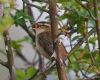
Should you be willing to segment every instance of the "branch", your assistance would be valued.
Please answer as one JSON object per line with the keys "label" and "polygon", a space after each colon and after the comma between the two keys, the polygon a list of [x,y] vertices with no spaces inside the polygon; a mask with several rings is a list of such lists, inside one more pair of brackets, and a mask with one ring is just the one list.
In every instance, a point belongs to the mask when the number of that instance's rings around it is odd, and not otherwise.
{"label": "branch", "polygon": [[8,58],[7,65],[7,66],[9,70],[10,76],[10,80],[16,80],[14,70],[14,65],[13,67],[14,63],[13,65],[14,60],[13,57],[13,53],[11,45],[11,43],[10,39],[8,35],[9,34],[8,31],[6,31],[3,33],[5,44],[7,55],[7,60]]}
{"label": "branch", "polygon": [[[20,25],[26,33],[30,36],[33,41],[34,43],[35,41],[35,35],[33,35],[33,34],[28,28],[26,24],[22,25]],[[28,14],[34,18],[32,12],[31,7],[28,6],[28,4],[27,4],[28,8],[27,7],[28,11]],[[27,0],[23,0],[23,4],[25,4],[26,2],[29,3],[29,1]],[[23,11],[24,13],[24,10]]]}
{"label": "branch", "polygon": [[97,20],[95,18],[89,9],[85,6],[78,0],[75,0],[77,3],[81,5],[81,7],[82,7],[87,10],[89,14],[92,18],[93,20]]}
{"label": "branch", "polygon": [[98,41],[99,55],[100,53],[100,31],[99,18],[99,14],[98,5],[98,1],[97,0],[93,0],[94,8],[94,12],[96,19],[95,21],[96,25],[96,29]]}
{"label": "branch", "polygon": [[26,25],[22,26],[24,25],[20,26],[24,29],[22,30],[26,30],[24,31],[30,36],[34,43],[35,41],[35,35],[28,29]]}
{"label": "branch", "polygon": [[[87,40],[90,38],[86,37],[86,44],[87,42],[86,47],[87,48],[90,55],[90,58],[92,63],[95,64],[95,60],[92,54],[91,53],[89,45],[89,41]],[[87,36],[88,30],[88,19],[86,22],[86,27],[85,36]]]}
{"label": "branch", "polygon": [[36,5],[29,3],[29,1],[25,0],[21,0],[28,5],[36,8],[42,11],[49,13],[49,11]]}
{"label": "branch", "polygon": [[38,74],[38,72],[34,75],[32,76],[34,77],[27,80],[44,80],[47,74],[48,75],[54,68],[55,64],[53,65],[49,68],[43,72],[42,72]]}
{"label": "branch", "polygon": [[81,73],[84,77],[89,79],[90,80],[92,79],[88,77],[82,70],[80,66],[77,58],[75,54],[74,57],[76,59],[76,63]]}
{"label": "branch", "polygon": [[95,32],[96,28],[94,27],[95,28],[91,29],[87,35],[88,36],[84,36],[86,37],[80,39],[78,43],[72,48],[69,54],[70,57],[72,53],[73,53],[82,45],[86,38],[88,38],[91,34]]}
{"label": "branch", "polygon": [[20,57],[23,61],[25,61],[27,64],[32,65],[32,63],[27,60],[27,59],[22,53],[20,49],[15,49],[16,55]]}
{"label": "branch", "polygon": [[83,79],[86,80],[99,80],[100,78],[100,74],[97,74],[93,76],[92,75],[91,79]]}
{"label": "branch", "polygon": [[55,42],[56,38],[57,40],[58,32],[58,20],[56,6],[56,0],[48,0],[49,2],[49,10],[51,25],[51,32],[53,43],[53,48],[56,53],[57,57],[56,61],[56,65],[58,73],[59,80],[67,80],[66,73],[65,66],[63,62],[63,59],[61,57],[61,52],[59,48],[59,40],[56,41],[56,45]]}

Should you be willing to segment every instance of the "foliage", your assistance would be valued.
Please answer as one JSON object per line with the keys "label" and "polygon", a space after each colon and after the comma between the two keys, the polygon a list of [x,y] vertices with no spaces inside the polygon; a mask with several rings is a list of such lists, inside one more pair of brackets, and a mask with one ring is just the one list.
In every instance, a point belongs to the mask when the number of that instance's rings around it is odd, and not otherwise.
{"label": "foliage", "polygon": [[16,11],[15,20],[15,24],[18,25],[25,26],[25,23],[28,21],[24,21],[27,19],[32,21],[33,20],[32,17],[24,13],[23,12],[23,11],[16,10],[18,11]]}
{"label": "foliage", "polygon": [[15,80],[24,80],[28,79],[35,74],[36,70],[34,67],[30,67],[28,68],[26,69],[28,70],[23,70],[17,69],[16,72],[17,79]]}
{"label": "foliage", "polygon": [[[87,36],[89,32],[90,31],[97,26],[97,22],[96,22],[95,18],[97,18],[95,15],[95,7],[92,5],[95,5],[94,0],[58,0],[57,3],[58,14],[57,14],[59,18],[59,24],[64,27],[65,31],[64,35],[67,36],[70,41],[70,47],[72,51],[74,47],[77,47],[77,50],[76,50],[72,53],[71,54],[69,57],[70,61],[68,63],[66,67],[66,73],[69,74],[72,69],[75,72],[77,79],[81,79],[88,78],[88,75],[94,74],[100,74],[100,55],[98,46],[97,41],[100,42],[96,33],[98,31],[93,32],[88,38]],[[38,24],[38,22],[41,18],[43,13],[44,12],[48,13],[49,11],[48,1],[46,0],[32,0],[33,3],[38,3],[43,7],[41,7],[38,5],[32,5],[28,3],[28,0],[26,0],[26,2],[23,0],[26,5],[28,5],[29,6],[24,6],[23,10],[16,10],[15,16],[12,17],[10,14],[11,10],[14,6],[14,4],[13,0],[10,0],[10,7],[4,7],[3,12],[4,16],[0,16],[0,33],[2,33],[7,30],[14,24],[17,26],[19,25],[30,35],[28,28],[29,26],[26,25],[27,21],[29,21],[33,24]],[[24,70],[16,69],[17,80],[23,80],[28,79],[31,77],[35,74],[37,70],[36,71],[35,67],[28,67],[26,71]],[[29,38],[25,37],[20,40],[16,40],[11,42],[12,45],[11,46],[15,49],[20,50],[22,46],[21,43],[24,42],[28,42],[29,40]],[[28,8],[29,7],[31,8],[32,6],[38,9],[38,10],[40,14],[38,18],[36,19],[34,19],[34,14],[33,17],[28,13],[30,12]],[[42,24],[45,25],[45,23],[50,22],[49,20],[50,16],[48,15],[43,19],[48,19],[47,21],[40,21],[44,23]],[[0,2],[4,5],[7,3],[6,0],[0,0]],[[84,40],[82,45],[78,47],[77,46],[81,40]],[[82,78],[80,77],[78,73],[81,72],[80,74],[82,74]],[[98,0],[98,6],[100,3],[100,1]],[[100,9],[97,9],[98,11],[99,13],[100,12]],[[100,14],[98,13],[98,16],[100,16]],[[63,32],[62,30],[61,35]],[[27,11],[24,10],[27,9]],[[35,13],[35,11],[32,12]],[[67,46],[66,49],[68,49]],[[51,73],[50,73],[48,74],[53,74]],[[100,6],[98,7],[99,8],[100,8]],[[61,14],[58,13],[63,13]],[[57,74],[56,72],[55,75]],[[31,25],[30,27],[32,27]],[[98,20],[99,22],[99,19]],[[64,22],[65,21],[67,22]],[[74,43],[76,44],[73,44]]]}
{"label": "foliage", "polygon": [[6,30],[9,29],[14,22],[14,21],[10,14],[11,9],[8,7],[4,7],[3,9],[3,5],[0,4],[1,5],[1,9],[3,13],[0,13],[4,15],[5,16],[0,16],[0,33],[2,33]]}

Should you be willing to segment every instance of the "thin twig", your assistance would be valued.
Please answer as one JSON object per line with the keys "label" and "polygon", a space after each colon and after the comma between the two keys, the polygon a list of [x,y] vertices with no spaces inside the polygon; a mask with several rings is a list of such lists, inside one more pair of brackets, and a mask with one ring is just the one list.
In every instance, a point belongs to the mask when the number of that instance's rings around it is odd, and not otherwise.
{"label": "thin twig", "polygon": [[[81,38],[77,44],[73,47],[69,54],[70,57],[71,55],[71,54],[75,52],[83,43],[85,40],[85,38]],[[95,30],[95,27],[93,28],[88,32],[87,36],[84,37],[88,37],[95,32],[96,28]]]}
{"label": "thin twig", "polygon": [[15,51],[17,56],[19,56],[22,60],[26,62],[27,64],[32,65],[32,63],[28,61],[26,57],[22,54],[21,50],[17,49],[13,50]]}
{"label": "thin twig", "polygon": [[43,8],[41,8],[41,7],[28,2],[27,0],[23,0],[23,2],[30,6],[34,7],[42,11],[49,13],[49,11]]}
{"label": "thin twig", "polygon": [[88,21],[87,19],[86,24],[85,28],[86,28],[85,34],[86,38],[85,36],[86,40],[86,44],[87,43],[86,47],[88,48],[88,51],[90,55],[91,62],[94,64],[95,64],[95,60],[93,56],[90,51],[89,44],[88,38],[89,39],[87,36],[88,30]]}
{"label": "thin twig", "polygon": [[[91,66],[90,64],[84,74],[86,75],[88,71],[93,65],[92,63]],[[82,80],[84,80],[85,76],[84,76]]]}
{"label": "thin twig", "polygon": [[95,22],[96,24],[96,29],[98,42],[99,54],[100,56],[100,31],[99,18],[99,14],[98,5],[98,1],[97,0],[93,0],[94,9],[94,13],[96,18]]}
{"label": "thin twig", "polygon": [[54,68],[55,64],[53,65],[46,70],[40,73],[39,74],[39,70],[37,70],[37,72],[29,79],[27,80],[44,80],[47,74],[48,75]]}
{"label": "thin twig", "polygon": [[79,0],[74,0],[79,4],[85,9],[86,9],[93,20],[97,20],[96,19],[88,8],[82,4]]}
{"label": "thin twig", "polygon": [[77,58],[75,54],[73,54],[75,59],[76,59],[76,62],[80,71],[84,77],[88,78],[90,80],[92,79],[88,77],[82,70],[80,66]]}
{"label": "thin twig", "polygon": [[43,11],[42,11],[36,20],[36,22],[40,19],[43,14]]}
{"label": "thin twig", "polygon": [[15,76],[14,67],[14,62],[13,64],[14,60],[13,57],[13,53],[11,45],[11,43],[8,31],[5,31],[3,35],[4,37],[5,45],[7,54],[7,58],[8,62],[7,60],[7,66],[9,70],[10,76],[10,80],[16,80]]}

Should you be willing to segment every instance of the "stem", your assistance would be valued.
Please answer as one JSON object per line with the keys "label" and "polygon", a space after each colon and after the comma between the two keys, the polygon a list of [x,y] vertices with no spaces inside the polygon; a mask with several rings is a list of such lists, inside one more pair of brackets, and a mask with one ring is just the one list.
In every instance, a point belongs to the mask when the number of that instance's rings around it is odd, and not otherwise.
{"label": "stem", "polygon": [[80,5],[81,5],[82,8],[86,9],[93,20],[95,20],[95,18],[89,9],[85,6],[78,0],[74,0]]}
{"label": "stem", "polygon": [[72,52],[73,53],[82,45],[86,38],[87,37],[88,38],[91,34],[95,32],[96,28],[95,30],[95,27],[91,29],[87,35],[86,37],[85,35],[85,37],[80,39],[78,43],[71,49],[69,56],[71,56]]}
{"label": "stem", "polygon": [[24,31],[31,37],[33,42],[35,42],[35,37],[32,32],[28,29],[26,25],[22,26],[24,25],[20,26],[24,29],[22,30],[26,30]]}
{"label": "stem", "polygon": [[[94,64],[95,64],[95,60],[92,54],[91,53],[89,45],[88,37],[86,37],[86,44],[87,42],[86,47],[87,48],[90,55],[91,62]],[[85,37],[86,36],[88,35],[86,35],[88,32],[88,21],[87,19],[85,26],[86,25]]]}
{"label": "stem", "polygon": [[21,0],[28,5],[36,8],[42,11],[49,13],[48,10],[45,9],[40,7],[40,6],[35,5],[28,2],[28,0]]}
{"label": "stem", "polygon": [[37,71],[35,75],[34,75],[29,79],[27,80],[44,80],[47,74],[48,75],[53,69],[54,71],[54,68],[55,64],[53,65],[43,72],[39,73],[38,74],[39,70]]}
{"label": "stem", "polygon": [[10,80],[16,80],[14,70],[14,65],[13,67],[14,63],[13,65],[14,60],[13,57],[13,53],[11,45],[11,43],[10,39],[8,35],[9,34],[7,30],[6,32],[4,32],[3,36],[4,34],[5,46],[7,47],[6,51],[7,53],[7,57],[8,61],[7,62],[7,66],[9,70],[10,76]]}
{"label": "stem", "polygon": [[[79,63],[77,58],[75,54],[73,54],[74,57],[76,61],[77,67],[78,65],[79,70],[84,77],[89,79],[90,80],[92,79],[90,78],[85,74],[80,66],[80,63]],[[83,80],[83,79],[82,78],[82,80]]]}
{"label": "stem", "polygon": [[57,39],[58,33],[58,22],[57,15],[56,4],[56,0],[48,0],[49,2],[49,10],[51,25],[51,31],[53,43],[54,49],[56,52],[57,57],[56,61],[56,65],[58,73],[59,80],[67,80],[66,74],[65,70],[66,72],[65,67],[65,66],[62,59],[61,58],[61,51],[59,49],[59,41],[58,39],[55,45],[55,40]]}
{"label": "stem", "polygon": [[94,12],[96,19],[95,21],[96,25],[96,29],[98,41],[99,55],[100,53],[100,30],[99,19],[98,6],[98,1],[97,0],[93,0],[94,8]]}
{"label": "stem", "polygon": [[[20,26],[24,29],[22,30],[26,30],[25,31],[32,39],[34,43],[35,41],[35,37],[31,31],[27,28],[26,23],[23,27],[23,25]],[[29,4],[29,0],[21,0],[23,1],[23,5],[25,5],[25,2],[27,5],[28,13],[31,17],[32,15],[33,20],[34,18],[32,11],[31,6],[27,4],[28,2]],[[23,8],[23,13],[24,11],[25,6]],[[31,22],[31,21],[30,20],[30,22]]]}
{"label": "stem", "polygon": [[[27,6],[27,10],[29,15],[32,16],[32,17],[35,21],[34,15],[32,14],[34,14],[32,10],[32,6],[28,5]],[[27,0],[28,3],[30,3],[30,0]],[[24,1],[23,2],[24,4]],[[23,12],[24,12],[24,11],[23,10]]]}
{"label": "stem", "polygon": [[27,60],[27,59],[22,53],[20,49],[15,49],[16,55],[18,55],[21,59],[27,63],[27,64],[32,65],[32,63]]}

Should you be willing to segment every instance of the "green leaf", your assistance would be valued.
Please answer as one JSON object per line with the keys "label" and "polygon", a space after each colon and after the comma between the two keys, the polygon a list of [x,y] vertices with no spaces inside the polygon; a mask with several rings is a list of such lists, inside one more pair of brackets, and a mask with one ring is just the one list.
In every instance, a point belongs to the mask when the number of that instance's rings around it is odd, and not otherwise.
{"label": "green leaf", "polygon": [[0,0],[1,3],[3,4],[7,3],[7,0]]}
{"label": "green leaf", "polygon": [[67,19],[67,15],[66,14],[62,14],[64,15],[60,16],[61,21],[62,20]]}
{"label": "green leaf", "polygon": [[75,36],[72,38],[72,41],[78,40],[81,36],[79,35]]}
{"label": "green leaf", "polygon": [[93,19],[89,19],[88,23],[89,25],[94,27],[95,25],[95,21]]}
{"label": "green leaf", "polygon": [[97,37],[93,37],[89,39],[89,43],[93,44],[94,46],[96,39],[97,41]]}
{"label": "green leaf", "polygon": [[75,72],[76,74],[79,70],[79,63],[78,65],[76,61],[71,64],[72,68]]}
{"label": "green leaf", "polygon": [[9,15],[11,14],[5,14],[0,21],[0,32],[4,32],[5,30],[9,29],[14,22],[13,18]]}
{"label": "green leaf", "polygon": [[25,14],[22,16],[26,19],[32,20],[33,18],[30,16],[26,14]]}
{"label": "green leaf", "polygon": [[29,67],[26,72],[26,74],[27,78],[33,77],[31,76],[34,75],[36,71],[37,70],[33,67]]}
{"label": "green leaf", "polygon": [[20,49],[21,48],[21,44],[20,44],[16,41],[12,41],[11,44],[14,49]]}
{"label": "green leaf", "polygon": [[25,71],[18,69],[16,71],[16,76],[17,80],[25,80],[26,78]]}
{"label": "green leaf", "polygon": [[30,20],[34,22],[34,19],[33,18],[22,11],[17,10],[19,11],[16,12],[15,19],[15,24],[18,25],[25,26],[26,20],[25,22],[26,19]]}
{"label": "green leaf", "polygon": [[66,72],[69,74],[71,70],[71,68],[72,68],[70,64],[69,63],[66,67]]}
{"label": "green leaf", "polygon": [[25,24],[25,20],[22,18],[17,19],[15,21],[16,25],[19,25],[24,26]]}
{"label": "green leaf", "polygon": [[31,38],[28,36],[26,36],[20,39],[16,40],[17,43],[27,42],[31,42]]}

